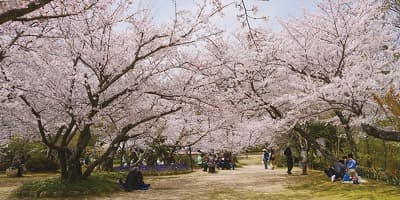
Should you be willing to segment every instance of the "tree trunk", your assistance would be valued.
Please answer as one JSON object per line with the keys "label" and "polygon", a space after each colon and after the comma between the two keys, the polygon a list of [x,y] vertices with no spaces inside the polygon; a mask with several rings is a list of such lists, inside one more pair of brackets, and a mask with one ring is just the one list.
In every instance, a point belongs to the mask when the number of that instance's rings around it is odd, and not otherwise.
{"label": "tree trunk", "polygon": [[191,146],[189,146],[189,153],[190,165],[192,172],[193,170],[193,165],[192,152]]}
{"label": "tree trunk", "polygon": [[125,153],[125,149],[126,141],[124,141],[122,145],[120,159],[120,168],[122,169],[124,166],[124,159],[126,163]]}
{"label": "tree trunk", "polygon": [[67,180],[64,181],[67,183],[75,183],[79,182],[83,180],[82,171],[81,162],[80,164],[80,159],[72,159],[74,160],[69,160],[68,165],[68,173]]}
{"label": "tree trunk", "polygon": [[84,151],[86,148],[88,144],[91,137],[90,130],[90,125],[86,124],[83,129],[80,133],[78,137],[78,140],[75,148],[72,152],[72,154],[68,157],[67,162],[67,179],[62,181],[68,183],[76,183],[81,181],[85,178],[82,174],[82,168],[80,160]]}
{"label": "tree trunk", "polygon": [[387,131],[380,129],[377,128],[367,124],[363,124],[361,125],[363,129],[367,134],[376,138],[382,139],[388,141],[400,141],[400,132],[394,131]]}
{"label": "tree trunk", "polygon": [[177,150],[177,147],[179,146],[175,145],[172,149],[171,148],[167,158],[166,157],[166,162],[168,162],[163,164],[167,165],[170,165],[171,163],[175,163],[174,159],[174,155]]}
{"label": "tree trunk", "polygon": [[353,158],[356,159],[358,158],[358,151],[357,146],[353,137],[351,129],[348,123],[347,125],[346,123],[345,128],[345,132],[350,148],[351,151],[353,155]]}
{"label": "tree trunk", "polygon": [[294,128],[294,130],[298,132],[305,140],[307,140],[309,147],[311,147],[315,149],[320,151],[325,158],[332,162],[337,160],[333,154],[329,151],[321,146],[316,140],[316,138],[311,135],[301,128],[301,126],[296,124]]}
{"label": "tree trunk", "polygon": [[366,138],[366,147],[367,159],[367,163],[366,163],[368,168],[371,168],[372,166],[371,157],[369,148],[369,144],[368,135]]}
{"label": "tree trunk", "polygon": [[352,134],[352,131],[350,125],[350,120],[351,116],[350,115],[346,118],[341,111],[337,110],[336,109],[335,113],[338,118],[339,118],[341,123],[344,127],[347,140],[350,147],[350,151],[352,152],[353,156],[353,158],[357,159],[358,157],[358,152],[356,144]]}
{"label": "tree trunk", "polygon": [[386,170],[387,168],[388,152],[387,145],[385,140],[382,140],[383,145],[384,149],[384,164],[383,169]]}
{"label": "tree trunk", "polygon": [[88,166],[87,166],[86,170],[83,174],[83,178],[85,179],[85,178],[89,177],[95,168],[97,166],[101,164],[106,168],[102,168],[106,171],[112,171],[113,169],[113,158],[114,154],[118,148],[119,147],[114,147],[114,145],[110,145],[110,146],[98,159],[93,162]]}
{"label": "tree trunk", "polygon": [[58,151],[58,158],[60,163],[61,173],[61,179],[62,181],[66,181],[68,177],[67,166],[67,159],[66,152],[64,151]]}

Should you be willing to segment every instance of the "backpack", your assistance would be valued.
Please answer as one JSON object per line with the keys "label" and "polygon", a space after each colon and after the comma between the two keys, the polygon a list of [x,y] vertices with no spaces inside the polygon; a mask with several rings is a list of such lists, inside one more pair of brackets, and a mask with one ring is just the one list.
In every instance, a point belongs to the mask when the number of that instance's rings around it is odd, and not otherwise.
{"label": "backpack", "polygon": [[343,181],[352,181],[352,180],[348,173],[345,173],[343,177]]}

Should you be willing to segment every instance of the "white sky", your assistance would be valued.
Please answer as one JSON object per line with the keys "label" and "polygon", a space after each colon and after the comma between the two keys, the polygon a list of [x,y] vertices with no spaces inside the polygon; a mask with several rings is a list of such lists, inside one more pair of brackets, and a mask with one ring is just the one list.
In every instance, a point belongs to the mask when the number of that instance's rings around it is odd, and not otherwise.
{"label": "white sky", "polygon": [[[304,9],[310,11],[315,10],[315,0],[271,0],[267,1],[253,0],[245,0],[246,4],[250,9],[253,5],[257,5],[258,9],[257,16],[268,16],[270,20],[266,21],[262,20],[257,20],[257,22],[253,22],[252,26],[258,25],[267,26],[277,31],[281,29],[281,27],[278,22],[279,19],[286,19],[292,17],[301,17]],[[162,21],[162,19],[167,19],[171,18],[174,10],[173,5],[173,0],[148,0],[147,2],[149,7],[152,8],[155,13],[155,19]],[[233,5],[224,10],[225,17],[214,20],[221,28],[230,32],[240,28],[240,24],[236,19],[236,15],[238,11]],[[194,9],[194,5],[193,0],[176,0],[178,9]],[[223,0],[223,3],[231,2],[231,0]]]}

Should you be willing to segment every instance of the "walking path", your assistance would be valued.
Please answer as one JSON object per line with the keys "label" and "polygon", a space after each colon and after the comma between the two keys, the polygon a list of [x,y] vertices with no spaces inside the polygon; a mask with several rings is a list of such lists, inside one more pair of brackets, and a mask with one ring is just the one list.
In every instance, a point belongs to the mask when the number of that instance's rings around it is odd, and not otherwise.
{"label": "walking path", "polygon": [[113,199],[117,200],[128,199],[164,200],[181,200],[194,199],[198,200],[207,199],[263,199],[267,196],[275,196],[272,194],[283,193],[286,191],[289,184],[287,180],[288,175],[284,169],[269,170],[265,170],[262,165],[249,165],[233,170],[220,170],[216,173],[212,174],[198,170],[190,174],[148,178],[144,179],[151,184],[151,189],[147,191],[136,191],[129,193],[119,193],[109,197],[100,197],[103,199]]}

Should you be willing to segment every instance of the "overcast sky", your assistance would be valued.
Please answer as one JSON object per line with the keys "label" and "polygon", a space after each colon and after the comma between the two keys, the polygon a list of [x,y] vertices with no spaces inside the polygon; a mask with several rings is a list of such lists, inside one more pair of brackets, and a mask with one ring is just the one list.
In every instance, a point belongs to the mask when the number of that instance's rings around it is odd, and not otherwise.
{"label": "overcast sky", "polygon": [[[315,10],[315,0],[271,0],[267,1],[251,0],[246,0],[246,5],[251,8],[252,5],[257,5],[259,12],[258,10],[257,16],[269,16],[269,21],[258,20],[256,23],[259,25],[268,26],[274,30],[281,30],[280,26],[277,19],[286,19],[290,17],[301,17],[304,9],[310,11]],[[149,7],[153,8],[156,16],[154,17],[158,20],[166,19],[170,19],[173,13],[173,5],[172,0],[148,0]],[[216,23],[222,28],[228,31],[233,31],[241,26],[240,25],[236,18],[237,9],[233,6],[231,6],[224,10],[225,17],[216,20]],[[194,9],[193,0],[176,0],[177,2],[178,9]],[[224,3],[230,2],[230,0],[223,0]],[[256,24],[251,24],[255,26]]]}

